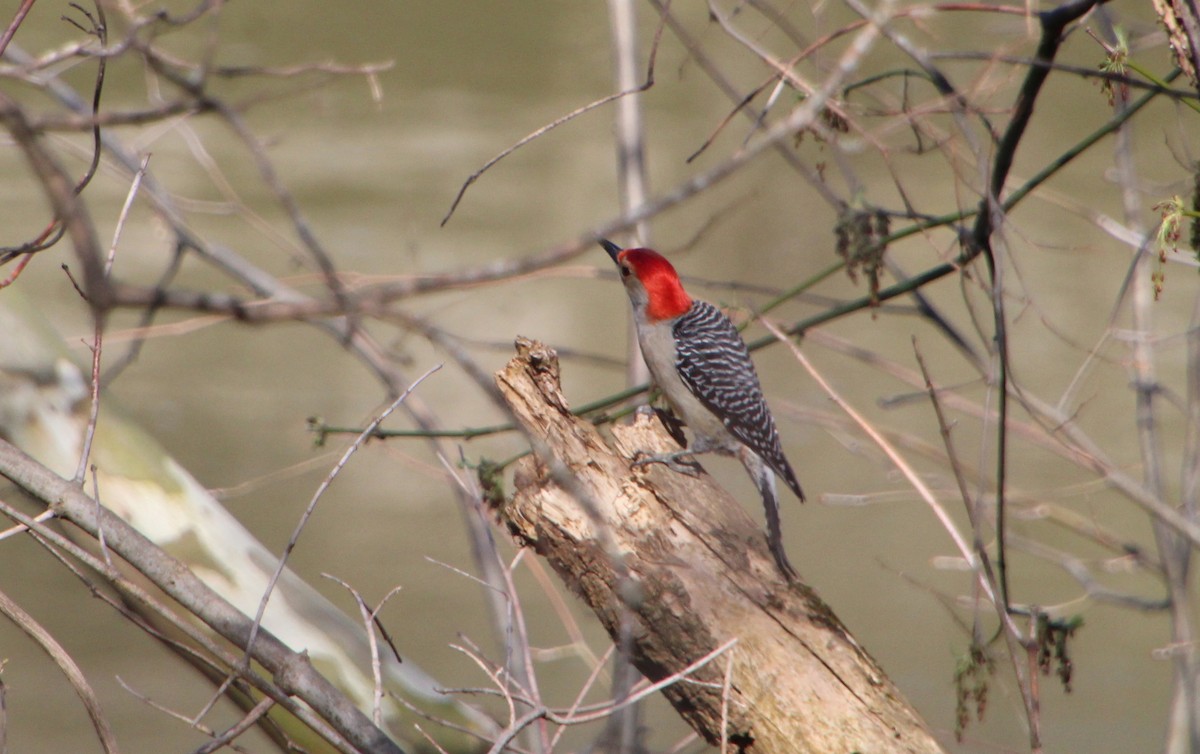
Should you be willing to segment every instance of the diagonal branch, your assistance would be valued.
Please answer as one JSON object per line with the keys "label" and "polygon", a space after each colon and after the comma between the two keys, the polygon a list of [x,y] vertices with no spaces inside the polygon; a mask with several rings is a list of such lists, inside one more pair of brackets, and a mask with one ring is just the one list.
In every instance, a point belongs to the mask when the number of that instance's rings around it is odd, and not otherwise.
{"label": "diagonal branch", "polygon": [[[725,687],[726,669],[712,665],[696,669],[690,683],[672,684],[662,691],[689,724],[713,746],[726,742],[764,754],[804,752],[940,752],[940,747],[899,691],[809,586],[781,584],[761,531],[739,505],[705,475],[689,477],[658,466],[637,472],[629,466],[636,453],[678,449],[657,421],[642,413],[633,425],[614,426],[612,442],[606,442],[592,424],[571,414],[561,390],[556,354],[541,343],[520,342],[518,357],[497,375],[497,383],[519,421],[552,455],[551,461],[567,467],[577,487],[604,505],[592,513],[554,480],[545,464],[530,457],[514,473],[515,496],[497,503],[496,512],[518,543],[534,548],[595,613],[614,641],[620,640],[624,620],[632,620],[631,661],[649,680],[657,682],[689,667],[736,637],[742,639],[728,653],[732,683]],[[619,569],[612,557],[613,545],[620,554]]]}
{"label": "diagonal branch", "polygon": [[[107,547],[125,560],[175,600],[236,646],[246,647],[253,628],[253,622],[206,586],[195,574],[152,543],[123,520],[97,503],[69,481],[59,477],[7,442],[0,441],[0,474],[36,498],[47,502],[55,513],[95,537],[103,530]],[[339,691],[315,670],[304,654],[294,652],[269,632],[260,631],[254,649],[254,658],[275,677],[276,683],[288,694],[297,696],[314,709],[354,745],[365,751],[383,754],[403,754],[402,750],[381,731]]]}

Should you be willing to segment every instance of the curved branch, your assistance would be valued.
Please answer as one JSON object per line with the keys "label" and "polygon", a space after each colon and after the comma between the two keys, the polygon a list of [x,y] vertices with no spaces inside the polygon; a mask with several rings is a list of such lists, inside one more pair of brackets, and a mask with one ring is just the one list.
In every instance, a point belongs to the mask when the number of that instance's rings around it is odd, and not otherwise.
{"label": "curved branch", "polygon": [[[116,754],[118,748],[114,735],[102,709],[98,698],[78,666],[66,651],[49,632],[4,593],[0,591],[0,612],[12,621],[45,651],[56,663],[80,698],[95,729],[104,751],[110,754]],[[4,740],[0,736],[0,744]]]}

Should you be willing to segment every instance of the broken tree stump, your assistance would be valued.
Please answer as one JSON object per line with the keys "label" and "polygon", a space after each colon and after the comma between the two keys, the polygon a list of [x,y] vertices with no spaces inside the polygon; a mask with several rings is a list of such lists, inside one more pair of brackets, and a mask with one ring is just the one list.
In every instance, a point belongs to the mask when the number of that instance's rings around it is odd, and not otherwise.
{"label": "broken tree stump", "polygon": [[754,754],[942,752],[929,730],[874,661],[808,585],[787,584],[778,573],[761,530],[740,505],[704,473],[694,478],[658,465],[630,468],[638,454],[678,450],[656,417],[640,414],[632,424],[613,426],[610,444],[590,422],[572,415],[560,388],[557,355],[543,344],[519,338],[516,357],[496,377],[498,387],[535,448],[534,456],[523,459],[515,472],[513,498],[497,503],[497,514],[520,545],[532,547],[586,603],[617,642],[624,618],[632,629],[631,662],[651,681],[672,677],[736,638],[732,648],[662,691],[678,712],[708,743]]}

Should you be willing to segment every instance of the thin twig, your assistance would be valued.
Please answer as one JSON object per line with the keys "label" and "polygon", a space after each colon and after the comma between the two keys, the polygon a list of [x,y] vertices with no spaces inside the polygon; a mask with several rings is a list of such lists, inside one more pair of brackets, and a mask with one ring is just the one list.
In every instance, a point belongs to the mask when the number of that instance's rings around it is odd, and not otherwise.
{"label": "thin twig", "polygon": [[378,644],[374,629],[378,614],[389,599],[402,589],[398,586],[394,587],[385,595],[374,609],[368,607],[360,592],[342,579],[327,573],[321,575],[338,584],[350,592],[359,610],[367,637],[374,685],[372,711],[374,724],[383,727],[382,701],[384,694],[382,672]]}
{"label": "thin twig", "polygon": [[285,569],[287,560],[297,544],[301,533],[315,509],[318,502],[353,454],[366,442],[377,427],[408,398],[411,393],[428,377],[443,367],[439,364],[429,369],[417,379],[381,413],[377,416],[348,448],[318,487],[298,522],[280,557],[275,570],[265,589],[252,623],[252,627],[244,649],[243,665],[248,666],[252,655],[253,646],[261,625],[261,622],[275,585]]}
{"label": "thin twig", "polygon": [[560,117],[527,135],[495,156],[467,178],[460,188],[448,211],[439,224],[444,227],[453,214],[470,186],[481,177],[490,168],[513,152],[550,131],[588,112],[620,98],[646,91],[653,86],[655,61],[663,26],[661,21],[650,52],[646,77],[642,84],[634,88],[616,92],[594,101]]}
{"label": "thin twig", "polygon": [[727,754],[729,743],[729,701],[732,684],[733,659],[731,653],[726,658],[726,666],[722,685],[721,704],[721,720],[720,724],[721,736],[721,754]]}
{"label": "thin twig", "polygon": [[[610,644],[600,661],[592,669],[587,678],[580,687],[573,702],[566,710],[566,716],[572,717],[578,714],[585,697],[591,690],[603,672],[604,665],[613,654],[616,647]],[[560,726],[553,736],[550,743],[550,751],[554,750],[561,737],[567,730],[567,726]]]}
{"label": "thin twig", "polygon": [[970,564],[987,598],[997,603],[998,598],[990,583],[985,579],[977,557],[933,492],[921,477],[882,434],[842,398],[838,392],[821,375],[802,352],[776,324],[765,318],[760,321],[777,338],[791,349],[793,355],[820,387],[839,408],[850,416],[865,434],[882,450],[931,509],[963,558]]}
{"label": "thin twig", "polygon": [[492,747],[488,750],[488,754],[499,754],[519,734],[522,729],[536,720],[545,719],[563,726],[581,724],[603,719],[624,708],[637,703],[648,696],[683,680],[729,650],[737,644],[739,639],[735,637],[729,640],[685,668],[655,683],[647,685],[622,700],[603,705],[602,709],[592,713],[571,715],[560,713],[548,708],[535,708],[511,723],[509,727],[499,735]]}
{"label": "thin twig", "polygon": [[[17,524],[7,529],[0,532],[0,542],[12,536],[22,534],[30,530],[30,526],[23,524]],[[42,523],[55,517],[53,512],[47,509],[32,519],[35,523]]]}
{"label": "thin twig", "polygon": [[110,276],[115,259],[116,249],[132,206],[147,170],[150,157],[148,153],[143,159],[139,168],[134,177],[117,219],[112,241],[110,245],[104,269],[105,276]]}
{"label": "thin twig", "polygon": [[100,402],[100,371],[103,337],[103,321],[100,317],[95,319],[93,341],[89,346],[92,356],[92,363],[90,387],[90,405],[87,425],[84,431],[79,460],[73,480],[76,484],[83,486],[88,466],[99,414]]}
{"label": "thin twig", "polygon": [[[133,688],[121,676],[116,676],[115,680],[125,691],[144,704],[155,710],[186,724],[191,728],[211,737],[219,735],[212,728],[195,721],[183,714],[159,703]],[[226,745],[234,750],[245,754],[246,750],[235,743],[229,741]]]}
{"label": "thin twig", "polygon": [[14,36],[24,19],[32,8],[35,0],[23,0],[14,15],[13,19],[0,36],[0,57],[2,57],[9,43]]}
{"label": "thin twig", "polygon": [[206,743],[196,748],[192,754],[210,754],[228,745],[239,736],[260,720],[276,704],[270,697],[264,697],[239,720],[236,724]]}

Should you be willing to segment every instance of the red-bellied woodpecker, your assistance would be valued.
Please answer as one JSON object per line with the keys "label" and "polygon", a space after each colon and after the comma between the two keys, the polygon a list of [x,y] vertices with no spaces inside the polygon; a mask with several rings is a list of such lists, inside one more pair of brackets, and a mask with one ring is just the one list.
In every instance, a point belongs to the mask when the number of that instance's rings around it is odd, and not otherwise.
{"label": "red-bellied woodpecker", "polygon": [[644,459],[641,463],[660,462],[676,467],[678,457],[713,451],[739,457],[759,491],[765,507],[769,546],[781,571],[790,581],[797,575],[784,554],[775,477],[777,473],[802,502],[805,496],[783,451],[774,419],[767,405],[749,351],[732,322],[713,304],[692,299],[685,291],[673,266],[663,256],[650,249],[622,249],[608,240],[599,241],[617,265],[632,304],[638,340],[647,366],[665,398],[695,436],[689,450]]}

